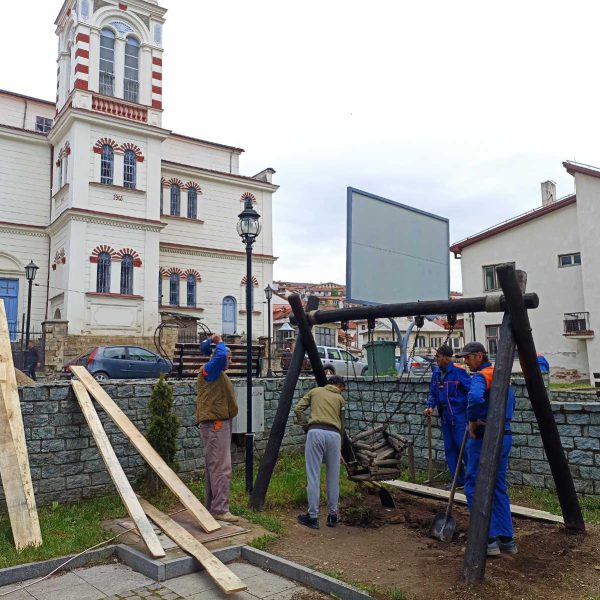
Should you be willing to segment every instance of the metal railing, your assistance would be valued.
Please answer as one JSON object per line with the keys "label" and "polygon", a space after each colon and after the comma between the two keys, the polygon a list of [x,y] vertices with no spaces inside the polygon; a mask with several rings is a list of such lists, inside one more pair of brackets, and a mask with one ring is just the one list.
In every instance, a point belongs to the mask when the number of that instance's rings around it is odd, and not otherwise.
{"label": "metal railing", "polygon": [[[14,366],[21,371],[26,371],[28,364],[28,351],[25,344],[26,333],[23,329],[12,326],[9,326],[9,333],[11,344],[11,349]],[[38,354],[38,360],[43,369],[44,363],[44,342],[43,333],[38,330],[30,329],[30,341],[33,342]]]}
{"label": "metal railing", "polygon": [[109,96],[114,96],[114,85],[115,77],[113,73],[105,72],[101,71],[99,74],[99,90],[101,94]]}
{"label": "metal railing", "polygon": [[564,335],[571,335],[583,332],[590,332],[591,330],[589,324],[589,312],[579,312],[575,313],[564,313]]}
{"label": "metal railing", "polygon": [[124,79],[124,100],[131,102],[138,103],[139,99],[139,82],[134,80],[128,79]]}

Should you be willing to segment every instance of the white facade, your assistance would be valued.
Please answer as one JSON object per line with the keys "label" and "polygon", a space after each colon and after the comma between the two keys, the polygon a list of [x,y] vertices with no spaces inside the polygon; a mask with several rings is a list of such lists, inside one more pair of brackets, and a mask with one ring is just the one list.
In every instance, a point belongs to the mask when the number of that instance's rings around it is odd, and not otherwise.
{"label": "white facade", "polygon": [[[600,344],[594,332],[600,327],[598,309],[600,296],[600,242],[595,228],[600,219],[600,171],[588,169],[592,174],[580,173],[580,166],[567,162],[564,167],[575,176],[576,194],[559,200],[554,200],[555,194],[539,208],[453,245],[451,249],[461,261],[464,296],[479,296],[491,292],[489,280],[486,285],[484,268],[506,262],[514,262],[517,268],[527,272],[527,290],[538,294],[540,302],[538,309],[529,311],[537,351],[547,357],[553,374],[575,370],[574,376],[589,377],[592,384],[600,381]],[[465,316],[465,333],[468,342],[473,338],[473,327],[476,339],[493,350],[495,327],[501,323],[502,314],[477,313],[472,324],[469,314]]]}
{"label": "white facade", "polygon": [[250,197],[261,217],[262,231],[254,246],[253,283],[256,289],[254,336],[266,334],[262,290],[272,279],[272,195],[278,188],[271,183],[272,168],[250,178],[239,174],[240,149],[172,133],[162,128],[162,31],[165,11],[153,0],[65,0],[56,22],[59,41],[57,105],[9,92],[0,92],[0,243],[0,296],[10,302],[12,319],[19,324],[26,305],[25,265],[32,259],[39,267],[32,302],[32,325],[37,329],[45,319],[59,318],[69,321],[69,334],[152,335],[160,320],[160,312],[175,312],[201,318],[212,331],[238,333],[245,331],[245,249],[235,229],[245,198]]}

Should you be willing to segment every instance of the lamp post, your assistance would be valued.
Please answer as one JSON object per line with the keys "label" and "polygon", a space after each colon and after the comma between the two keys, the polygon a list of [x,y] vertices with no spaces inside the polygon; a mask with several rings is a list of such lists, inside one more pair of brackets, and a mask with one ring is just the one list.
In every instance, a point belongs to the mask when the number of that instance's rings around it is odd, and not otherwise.
{"label": "lamp post", "polygon": [[25,275],[28,282],[28,302],[27,307],[26,330],[26,337],[25,344],[26,348],[28,347],[30,336],[31,303],[32,297],[32,284],[35,278],[37,271],[39,267],[31,260],[29,264],[25,268]]}
{"label": "lamp post", "polygon": [[254,210],[252,199],[247,197],[244,204],[244,209],[238,216],[237,231],[246,247],[246,300],[247,322],[247,355],[246,359],[247,409],[245,473],[246,485],[246,492],[251,493],[253,486],[253,448],[254,436],[252,420],[252,301],[252,247],[261,230],[260,215]]}
{"label": "lamp post", "polygon": [[272,315],[271,310],[271,301],[273,294],[273,289],[268,284],[264,290],[267,301],[268,319],[268,367],[266,377],[271,378],[273,377],[272,368],[272,360],[271,337],[271,319]]}

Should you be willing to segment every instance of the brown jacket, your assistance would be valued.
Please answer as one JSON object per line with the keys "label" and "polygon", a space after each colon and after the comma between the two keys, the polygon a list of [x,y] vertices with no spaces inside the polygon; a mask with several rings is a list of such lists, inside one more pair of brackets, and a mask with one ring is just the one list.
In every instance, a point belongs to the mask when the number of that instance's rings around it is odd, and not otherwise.
{"label": "brown jacket", "polygon": [[235,391],[232,382],[223,371],[215,381],[207,382],[203,376],[201,370],[198,376],[197,385],[197,393],[196,422],[223,420],[234,418],[238,413],[238,409]]}

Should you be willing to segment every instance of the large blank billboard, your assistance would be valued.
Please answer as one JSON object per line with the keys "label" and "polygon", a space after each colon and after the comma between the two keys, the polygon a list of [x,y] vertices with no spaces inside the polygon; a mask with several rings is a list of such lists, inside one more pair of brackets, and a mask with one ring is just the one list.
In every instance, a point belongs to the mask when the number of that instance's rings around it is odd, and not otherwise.
{"label": "large blank billboard", "polygon": [[445,218],[362,191],[347,187],[347,230],[346,271],[347,301],[355,303],[370,304],[406,302],[445,299],[449,298],[449,221]]}

